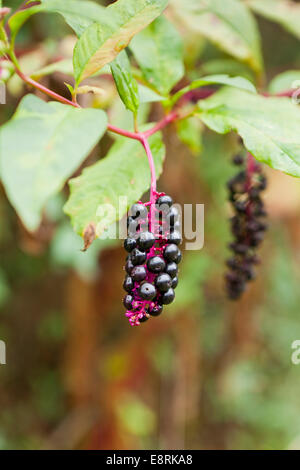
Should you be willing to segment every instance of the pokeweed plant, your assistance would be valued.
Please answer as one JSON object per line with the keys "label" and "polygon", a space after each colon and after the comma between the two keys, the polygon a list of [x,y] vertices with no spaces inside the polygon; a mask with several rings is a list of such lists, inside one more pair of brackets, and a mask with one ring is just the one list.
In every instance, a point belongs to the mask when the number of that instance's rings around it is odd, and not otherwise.
{"label": "pokeweed plant", "polygon": [[[276,8],[267,8],[273,1],[205,0],[119,0],[106,7],[87,0],[46,0],[25,2],[14,13],[0,1],[0,79],[6,83],[16,74],[30,87],[49,97],[48,102],[33,94],[27,94],[21,101],[14,115],[0,130],[0,176],[8,198],[27,229],[34,232],[40,225],[45,205],[50,198],[61,190],[107,131],[118,137],[105,158],[83,170],[79,176],[70,180],[70,195],[64,209],[70,217],[75,231],[84,237],[84,250],[111,225],[123,217],[128,210],[128,236],[124,244],[127,253],[124,303],[130,323],[137,325],[162,312],[163,306],[173,301],[178,280],[181,236],[178,230],[178,214],[171,197],[157,191],[157,179],[162,172],[165,150],[161,132],[165,127],[176,121],[179,138],[197,151],[201,123],[219,134],[237,132],[245,149],[245,157],[237,156],[233,163],[244,166],[228,184],[231,202],[236,213],[231,221],[235,242],[231,245],[234,255],[227,263],[230,270],[225,277],[229,297],[236,300],[244,290],[245,283],[254,277],[253,265],[257,263],[256,251],[267,225],[259,219],[266,216],[259,193],[267,185],[259,161],[295,177],[300,177],[300,109],[291,99],[295,90],[278,88],[281,77],[269,87],[274,96],[262,88],[264,76],[260,37],[251,9],[271,17],[298,35],[289,12],[283,17]],[[23,70],[15,45],[19,30],[30,17],[39,13],[59,13],[78,37],[73,52],[73,80],[68,84],[65,97],[41,84],[42,77],[69,66],[63,61],[58,61],[28,75]],[[253,82],[243,76],[216,74],[192,79],[193,57],[183,62],[182,26],[220,48],[253,73]],[[92,107],[82,107],[80,97],[88,93],[103,96],[104,90],[90,84],[89,79],[104,73],[111,78],[125,107],[132,113],[132,129],[124,129],[109,121],[105,100],[95,101]],[[161,104],[164,116],[159,122],[140,125],[139,112],[144,102]],[[106,203],[116,208],[104,218],[97,208]],[[124,209],[119,209],[119,197],[127,196],[128,204]],[[150,201],[141,204],[140,198],[150,188]],[[295,5],[294,14],[299,15],[299,6]],[[286,8],[286,1],[278,2]]]}

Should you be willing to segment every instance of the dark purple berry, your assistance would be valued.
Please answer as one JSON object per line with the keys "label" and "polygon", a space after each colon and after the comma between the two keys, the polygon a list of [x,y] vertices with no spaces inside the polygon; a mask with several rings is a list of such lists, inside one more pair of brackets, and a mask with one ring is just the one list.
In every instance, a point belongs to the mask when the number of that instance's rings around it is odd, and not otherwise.
{"label": "dark purple berry", "polygon": [[178,272],[178,265],[174,262],[168,263],[165,269],[165,272],[172,278],[176,277]]}
{"label": "dark purple berry", "polygon": [[171,287],[174,289],[178,286],[178,278],[177,276],[173,278],[172,281]]}
{"label": "dark purple berry", "polygon": [[158,256],[154,256],[148,260],[147,265],[148,269],[153,273],[158,273],[162,272],[165,268],[166,265],[164,260]]}
{"label": "dark purple berry", "polygon": [[147,274],[146,268],[143,266],[137,266],[133,268],[131,272],[131,276],[134,281],[138,282],[142,281],[146,278]]}
{"label": "dark purple berry", "polygon": [[170,226],[170,231],[171,233],[175,231],[179,231],[180,233],[181,229],[181,226],[179,221],[177,221],[173,224],[175,225]]}
{"label": "dark purple berry", "polygon": [[146,207],[142,204],[136,203],[131,208],[129,212],[129,215],[134,219],[138,218],[145,219],[148,217],[148,212]]}
{"label": "dark purple berry", "polygon": [[140,227],[138,221],[131,218],[132,220],[131,220],[128,225],[128,234],[129,238],[136,238],[138,233],[138,231]]}
{"label": "dark purple berry", "polygon": [[174,244],[169,244],[171,245],[167,245],[164,250],[164,256],[167,261],[172,261],[178,264],[181,260],[181,253],[178,247]]}
{"label": "dark purple berry", "polygon": [[143,232],[139,235],[138,240],[138,244],[139,248],[143,251],[149,250],[155,243],[155,238],[152,232]]}
{"label": "dark purple berry", "polygon": [[155,281],[155,285],[157,289],[161,292],[167,292],[172,285],[172,280],[170,276],[166,273],[161,273],[163,274],[158,275]]}
{"label": "dark purple berry", "polygon": [[128,238],[124,240],[124,247],[126,251],[130,253],[135,247],[136,249],[137,244],[136,240],[133,238]]}
{"label": "dark purple berry", "polygon": [[139,292],[140,297],[144,300],[151,300],[156,296],[157,292],[154,286],[151,284],[147,282],[146,282],[140,285]]}
{"label": "dark purple berry", "polygon": [[150,307],[149,314],[152,316],[158,316],[162,313],[163,309],[163,306],[158,304],[155,304],[151,309]]}
{"label": "dark purple berry", "polygon": [[170,226],[174,226],[175,222],[178,220],[179,214],[178,210],[177,208],[173,206],[170,210],[166,216],[166,221]]}
{"label": "dark purple berry", "polygon": [[130,258],[130,256],[125,265],[125,269],[128,274],[130,275],[132,270],[134,267],[134,266]]}
{"label": "dark purple berry", "polygon": [[134,282],[132,278],[129,276],[127,276],[124,281],[123,286],[124,290],[130,293],[132,290],[134,286]]}
{"label": "dark purple berry", "polygon": [[132,304],[134,299],[132,295],[129,294],[124,297],[123,302],[124,305],[127,310],[131,310],[133,306]]}
{"label": "dark purple berry", "polygon": [[148,318],[145,314],[142,318],[139,318],[139,323],[144,323],[149,320],[149,316]]}
{"label": "dark purple berry", "polygon": [[166,305],[172,303],[174,301],[175,297],[175,293],[173,289],[174,288],[170,288],[169,290],[162,295],[161,300],[162,304]]}
{"label": "dark purple berry", "polygon": [[179,232],[178,231],[174,231],[170,233],[168,237],[168,243],[172,243],[176,245],[180,245],[182,241],[182,238]]}
{"label": "dark purple berry", "polygon": [[244,158],[240,155],[236,155],[233,159],[233,163],[236,165],[242,165],[244,162]]}
{"label": "dark purple berry", "polygon": [[160,209],[164,212],[165,212],[164,210],[165,208],[167,213],[168,212],[170,211],[166,208],[171,208],[172,204],[173,206],[173,201],[171,197],[167,195],[163,195],[165,196],[161,196],[157,199],[156,203],[158,206],[162,206],[162,207],[158,209]]}
{"label": "dark purple berry", "polygon": [[141,251],[137,248],[135,248],[131,253],[130,258],[134,266],[143,264],[146,260],[147,256],[145,252]]}

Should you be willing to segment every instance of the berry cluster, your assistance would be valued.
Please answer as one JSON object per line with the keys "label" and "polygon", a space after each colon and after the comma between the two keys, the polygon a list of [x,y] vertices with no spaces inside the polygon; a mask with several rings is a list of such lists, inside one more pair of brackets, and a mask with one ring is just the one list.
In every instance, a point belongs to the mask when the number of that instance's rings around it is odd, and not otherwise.
{"label": "berry cluster", "polygon": [[157,316],[161,314],[164,306],[173,302],[175,295],[174,289],[178,286],[178,266],[182,256],[178,246],[182,241],[179,229],[179,212],[173,204],[172,198],[162,193],[156,193],[156,205],[138,203],[134,204],[130,210],[127,220],[128,237],[124,242],[124,248],[129,254],[126,261],[125,269],[127,273],[123,286],[127,294],[123,301],[130,324],[134,326],[146,321],[152,316]]}
{"label": "berry cluster", "polygon": [[259,259],[256,254],[256,250],[263,240],[267,225],[261,220],[267,215],[264,209],[264,205],[260,195],[261,191],[265,190],[267,185],[265,176],[262,173],[261,166],[255,162],[251,155],[248,156],[247,167],[243,157],[238,155],[233,158],[234,164],[242,168],[228,183],[228,187],[230,195],[229,199],[233,207],[235,214],[231,219],[231,227],[235,240],[229,247],[233,253],[232,257],[228,259],[227,264],[229,271],[226,275],[226,286],[229,298],[235,300],[239,298],[245,290],[247,283],[255,278],[254,265],[259,264]]}

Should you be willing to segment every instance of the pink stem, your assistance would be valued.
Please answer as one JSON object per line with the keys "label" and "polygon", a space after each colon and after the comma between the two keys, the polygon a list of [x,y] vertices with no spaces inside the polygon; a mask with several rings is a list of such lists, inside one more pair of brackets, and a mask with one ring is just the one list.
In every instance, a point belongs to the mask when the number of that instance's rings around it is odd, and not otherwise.
{"label": "pink stem", "polygon": [[146,138],[145,133],[142,137],[141,142],[145,150],[148,160],[151,173],[150,199],[150,213],[149,230],[151,231],[152,222],[154,222],[154,213],[156,198],[157,191],[156,180],[156,173],[154,161],[153,157],[147,137]]}
{"label": "pink stem", "polygon": [[148,138],[149,137],[165,127],[172,122],[177,119],[178,119],[179,115],[178,112],[174,111],[170,113],[163,119],[152,128],[144,132],[143,135]]}
{"label": "pink stem", "polygon": [[142,134],[140,133],[135,133],[125,130],[119,128],[109,124],[108,125],[107,129],[112,132],[116,133],[125,137],[126,137],[137,140],[142,141]]}
{"label": "pink stem", "polygon": [[44,93],[54,99],[64,104],[70,105],[74,107],[81,108],[78,104],[71,101],[52,91],[47,88],[24,74],[18,69],[16,69],[16,72],[23,81]]}

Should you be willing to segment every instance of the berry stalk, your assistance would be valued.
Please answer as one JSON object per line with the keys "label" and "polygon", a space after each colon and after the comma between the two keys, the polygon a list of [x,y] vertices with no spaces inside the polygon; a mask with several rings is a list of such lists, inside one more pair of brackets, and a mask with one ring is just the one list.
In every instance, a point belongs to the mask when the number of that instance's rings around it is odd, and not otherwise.
{"label": "berry stalk", "polygon": [[151,229],[154,219],[154,208],[156,200],[157,189],[156,182],[156,173],[154,161],[153,157],[147,137],[143,136],[141,140],[141,142],[145,150],[148,159],[151,175],[150,196],[150,214],[149,229],[151,233]]}

